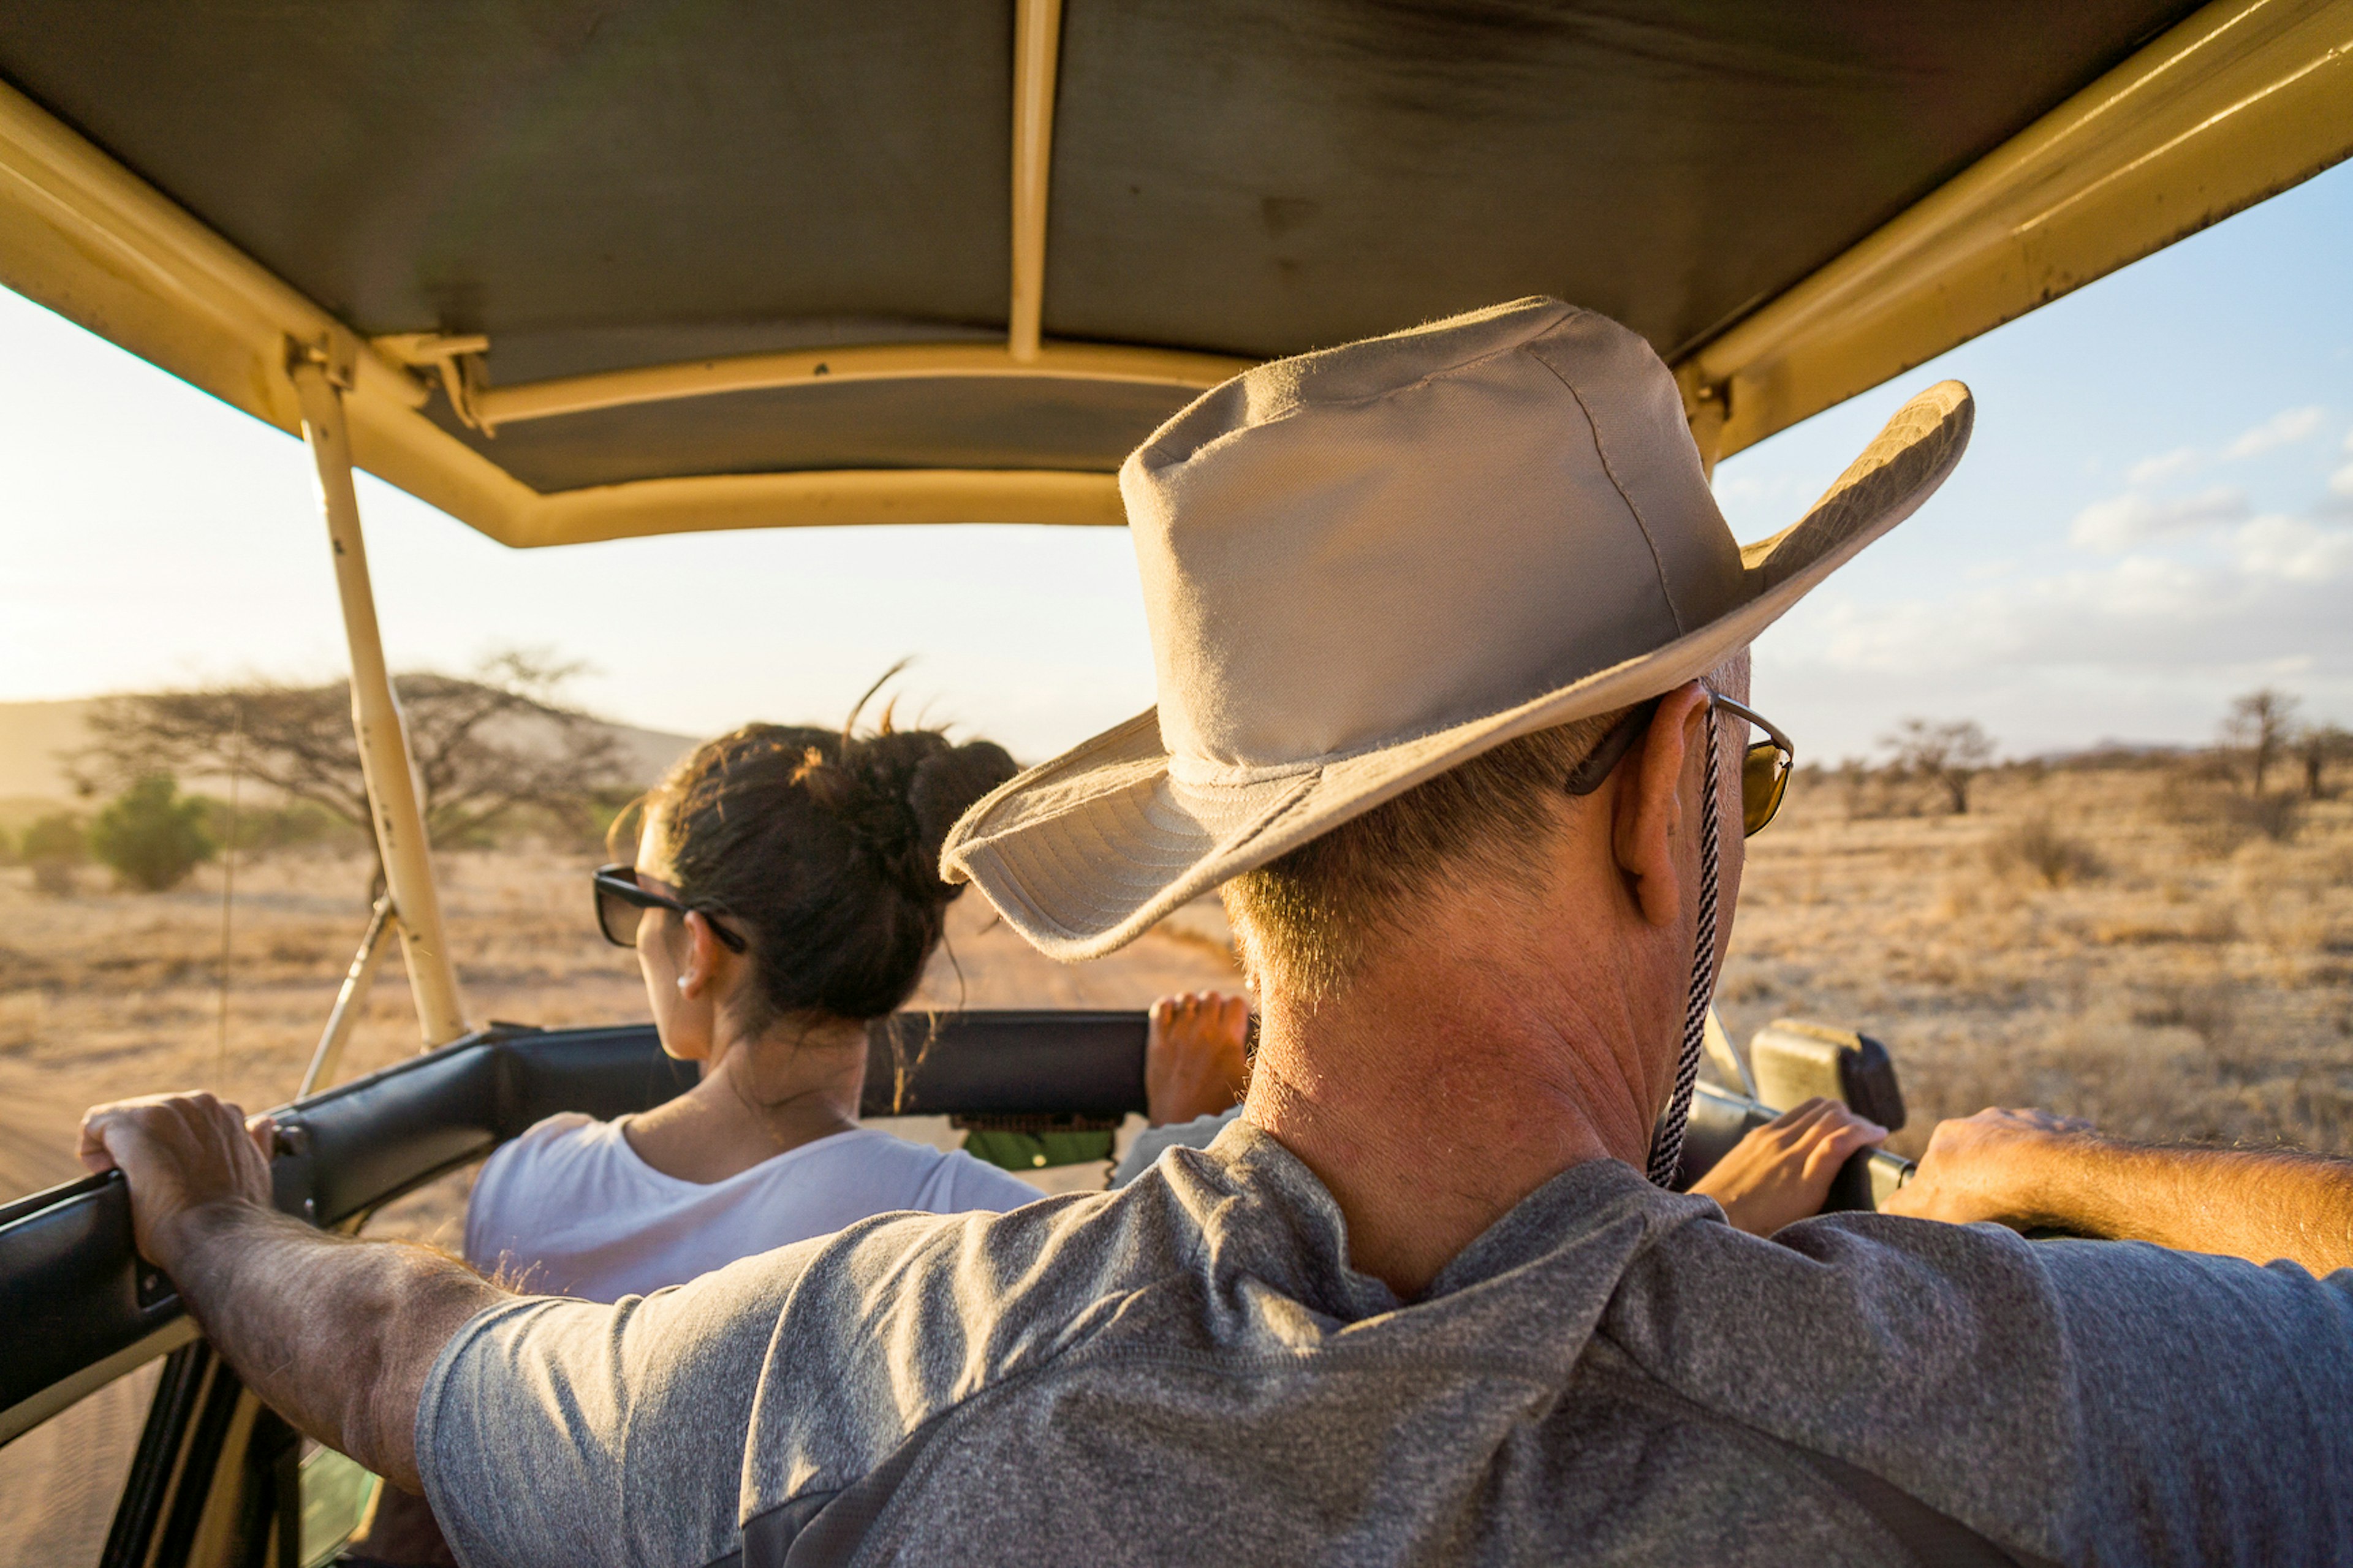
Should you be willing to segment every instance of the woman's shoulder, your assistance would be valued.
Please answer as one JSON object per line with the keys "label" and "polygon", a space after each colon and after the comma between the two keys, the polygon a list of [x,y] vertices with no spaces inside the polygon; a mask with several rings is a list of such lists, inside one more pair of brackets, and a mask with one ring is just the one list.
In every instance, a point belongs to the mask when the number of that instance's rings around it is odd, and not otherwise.
{"label": "woman's shoulder", "polygon": [[554,1173],[607,1155],[610,1141],[618,1138],[617,1125],[578,1112],[560,1112],[545,1118],[493,1152],[479,1172],[468,1200],[468,1257],[473,1257],[473,1238],[490,1229],[511,1230],[518,1209],[561,1189],[548,1179]]}
{"label": "woman's shoulder", "polygon": [[617,1122],[604,1121],[581,1112],[565,1110],[543,1119],[495,1151],[485,1163],[482,1179],[489,1180],[493,1172],[511,1170],[568,1154],[576,1157],[596,1149],[617,1132]]}
{"label": "woman's shoulder", "polygon": [[882,1129],[862,1127],[810,1146],[810,1152],[846,1170],[857,1170],[877,1198],[887,1198],[887,1207],[949,1213],[977,1209],[1000,1211],[1023,1205],[1042,1195],[1039,1189],[960,1149],[944,1149],[903,1138]]}

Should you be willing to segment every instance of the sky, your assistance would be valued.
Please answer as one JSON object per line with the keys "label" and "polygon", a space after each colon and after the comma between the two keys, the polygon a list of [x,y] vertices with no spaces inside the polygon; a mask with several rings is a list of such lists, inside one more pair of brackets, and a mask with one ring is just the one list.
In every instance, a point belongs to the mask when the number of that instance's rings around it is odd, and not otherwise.
{"label": "sky", "polygon": [[[2014,756],[2094,744],[2209,741],[2233,695],[2267,684],[2299,698],[2306,717],[2353,724],[2353,164],[2345,165],[1725,461],[1715,489],[1736,535],[1754,540],[1793,521],[1911,393],[1948,375],[1971,384],[1978,412],[1970,454],[1936,498],[1759,639],[1754,696],[1813,760],[1870,755],[1900,719],[1977,720]],[[515,552],[364,476],[360,497],[385,641],[394,668],[463,670],[501,647],[540,648],[583,664],[574,700],[618,721],[701,736],[752,719],[835,722],[877,674],[910,655],[900,709],[992,736],[1039,760],[1150,705],[1153,673],[1125,531],[996,527],[733,531]],[[325,541],[301,445],[5,290],[0,293],[0,701],[58,699],[257,675],[325,681],[346,668]]]}

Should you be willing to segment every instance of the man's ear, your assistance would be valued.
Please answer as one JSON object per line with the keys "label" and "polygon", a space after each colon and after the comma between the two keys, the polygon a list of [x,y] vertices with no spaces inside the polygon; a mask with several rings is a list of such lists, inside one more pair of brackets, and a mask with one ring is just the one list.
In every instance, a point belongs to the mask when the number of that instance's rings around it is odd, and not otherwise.
{"label": "man's ear", "polygon": [[1674,854],[1685,822],[1684,773],[1699,742],[1708,699],[1696,679],[1665,695],[1647,730],[1615,769],[1612,799],[1612,844],[1615,859],[1644,919],[1658,927],[1673,925],[1683,918],[1682,872]]}

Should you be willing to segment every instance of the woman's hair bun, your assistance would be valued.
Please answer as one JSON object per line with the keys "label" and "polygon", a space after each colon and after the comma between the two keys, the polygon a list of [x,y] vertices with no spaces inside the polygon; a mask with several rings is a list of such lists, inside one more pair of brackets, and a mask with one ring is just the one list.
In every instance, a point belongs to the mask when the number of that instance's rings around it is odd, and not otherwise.
{"label": "woman's hair bun", "polygon": [[895,731],[888,709],[871,733],[754,723],[706,743],[676,764],[650,798],[659,805],[674,879],[689,906],[730,921],[748,937],[760,977],[761,1016],[813,1009],[852,1019],[881,1017],[905,1003],[943,937],[946,907],[962,890],[939,878],[943,840],[965,810],[1018,771],[1003,748],[981,740],[957,746],[937,730]]}
{"label": "woman's hair bun", "polygon": [[910,783],[907,798],[936,896],[944,901],[958,895],[962,887],[940,880],[937,868],[942,848],[951,828],[971,805],[1018,773],[1018,767],[1005,749],[991,742],[978,741],[940,749],[919,763]]}

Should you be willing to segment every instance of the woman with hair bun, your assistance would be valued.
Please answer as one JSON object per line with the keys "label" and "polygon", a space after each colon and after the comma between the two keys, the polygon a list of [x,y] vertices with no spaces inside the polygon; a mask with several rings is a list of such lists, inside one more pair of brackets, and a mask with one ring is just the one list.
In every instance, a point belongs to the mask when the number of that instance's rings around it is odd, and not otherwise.
{"label": "woman with hair bun", "polygon": [[1008,1210],[1040,1196],[1037,1189],[961,1152],[945,1152],[857,1124],[867,1058],[865,1022],[895,1011],[913,991],[943,934],[946,908],[961,890],[937,875],[942,839],[965,809],[1017,771],[1004,750],[986,741],[956,744],[936,731],[893,731],[887,710],[875,733],[752,724],[698,747],[617,822],[607,841],[619,858],[635,825],[633,855],[596,873],[598,922],[610,941],[636,949],[664,1051],[704,1065],[696,1087],[652,1110],[607,1122],[572,1112],[548,1118],[491,1156],[474,1187],[466,1226],[465,1257],[484,1271],[502,1270],[528,1289],[606,1301],[681,1282],[735,1260],[892,1210]]}

